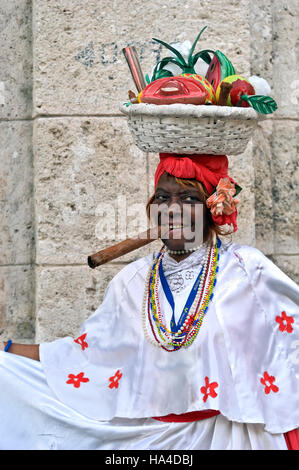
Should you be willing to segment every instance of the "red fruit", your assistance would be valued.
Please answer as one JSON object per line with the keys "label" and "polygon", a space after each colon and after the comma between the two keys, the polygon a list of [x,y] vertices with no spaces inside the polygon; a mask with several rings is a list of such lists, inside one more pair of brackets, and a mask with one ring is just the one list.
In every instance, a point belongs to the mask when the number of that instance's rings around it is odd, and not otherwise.
{"label": "red fruit", "polygon": [[242,100],[241,101],[241,96],[244,95],[255,95],[255,91],[253,87],[249,82],[244,80],[238,79],[232,83],[232,88],[230,92],[230,96],[231,104],[234,106],[245,107],[249,107],[250,105],[246,101]]}
{"label": "red fruit", "polygon": [[178,103],[199,105],[204,104],[207,96],[207,92],[204,86],[199,82],[188,78],[178,77],[168,77],[164,78],[158,79],[149,84],[138,96],[138,102],[149,103],[158,105]]}

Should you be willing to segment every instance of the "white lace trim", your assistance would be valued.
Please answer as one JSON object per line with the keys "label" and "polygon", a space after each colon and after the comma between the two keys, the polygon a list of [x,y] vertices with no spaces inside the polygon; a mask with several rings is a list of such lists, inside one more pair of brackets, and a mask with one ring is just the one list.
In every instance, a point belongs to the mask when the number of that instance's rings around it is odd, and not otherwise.
{"label": "white lace trim", "polygon": [[[163,269],[166,278],[170,288],[173,293],[178,294],[182,292],[193,283],[201,268],[203,264],[208,244],[204,243],[199,249],[192,253],[186,258],[179,262],[172,258],[170,254],[166,252],[162,261]],[[228,244],[222,243],[220,250],[227,248]]]}
{"label": "white lace trim", "polygon": [[190,254],[187,258],[179,262],[166,253],[163,259],[163,268],[165,276],[168,282],[170,288],[172,292],[177,294],[183,291],[193,283],[201,268],[203,264],[206,252],[207,246],[205,243],[204,245],[194,252]]}

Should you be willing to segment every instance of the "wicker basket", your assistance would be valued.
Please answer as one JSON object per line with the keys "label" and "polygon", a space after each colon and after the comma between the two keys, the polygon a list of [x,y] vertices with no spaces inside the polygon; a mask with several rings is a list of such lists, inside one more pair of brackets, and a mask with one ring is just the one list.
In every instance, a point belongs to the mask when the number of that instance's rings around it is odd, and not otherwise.
{"label": "wicker basket", "polygon": [[182,104],[158,105],[142,103],[129,105],[125,103],[120,107],[121,112],[128,116],[128,126],[138,148],[145,152],[164,152],[169,153],[192,154],[196,153],[218,155],[222,154],[235,155],[244,152],[258,121],[264,117],[251,108],[232,107],[208,105],[188,105]]}

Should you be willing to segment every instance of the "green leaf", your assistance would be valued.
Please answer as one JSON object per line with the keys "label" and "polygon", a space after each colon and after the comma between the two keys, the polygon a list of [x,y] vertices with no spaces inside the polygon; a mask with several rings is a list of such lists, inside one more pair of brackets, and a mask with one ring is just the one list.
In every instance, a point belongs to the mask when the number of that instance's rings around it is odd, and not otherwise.
{"label": "green leaf", "polygon": [[206,25],[200,32],[197,37],[192,46],[188,57],[188,63],[189,67],[192,66],[192,59],[194,50],[197,43],[200,37],[203,32],[207,27]]}
{"label": "green leaf", "polygon": [[180,52],[175,49],[175,48],[168,44],[162,41],[155,38],[151,38],[155,41],[163,45],[174,53],[178,58],[180,62],[183,66],[187,66],[187,64],[184,58]]}
{"label": "green leaf", "polygon": [[210,53],[214,54],[214,51],[212,50],[203,50],[194,55],[192,59],[192,65],[194,66],[197,62],[199,58],[203,59],[207,64],[210,64],[211,60],[211,58],[209,54]]}
{"label": "green leaf", "polygon": [[146,74],[145,79],[147,84],[150,84],[151,82],[151,81],[148,74]]}
{"label": "green leaf", "polygon": [[154,81],[161,78],[172,77],[173,77],[173,75],[170,71],[163,69],[162,69],[158,71],[155,76],[155,79],[151,81]]}
{"label": "green leaf", "polygon": [[[152,81],[156,80],[158,78],[162,78],[157,76],[159,72],[163,69],[163,67],[169,63],[172,63],[180,67],[180,68],[184,68],[183,67],[177,59],[173,57],[168,57],[164,58],[156,64],[152,76]],[[170,72],[170,73],[169,77],[170,76],[174,75]]]}
{"label": "green leaf", "polygon": [[268,96],[258,95],[249,96],[247,95],[242,95],[241,98],[243,100],[250,104],[256,111],[262,114],[270,114],[277,110],[277,104],[274,99]]}
{"label": "green leaf", "polygon": [[172,57],[165,57],[156,64],[155,68],[161,69],[162,68],[169,63],[172,63],[180,67],[181,68],[183,68],[183,66],[176,58]]}
{"label": "green leaf", "polygon": [[235,184],[236,193],[235,193],[234,197],[238,195],[242,190],[242,186],[241,188],[238,184]]}

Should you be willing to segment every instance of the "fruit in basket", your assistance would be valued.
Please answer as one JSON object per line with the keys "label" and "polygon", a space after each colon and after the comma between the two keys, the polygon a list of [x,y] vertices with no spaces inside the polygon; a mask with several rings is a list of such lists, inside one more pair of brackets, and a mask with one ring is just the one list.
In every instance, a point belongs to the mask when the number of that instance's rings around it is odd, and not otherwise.
{"label": "fruit in basket", "polygon": [[214,57],[210,63],[205,77],[210,83],[213,87],[216,92],[219,85],[226,77],[231,76],[235,74],[235,70],[232,64],[226,56],[220,51],[216,50],[214,54]]}
{"label": "fruit in basket", "polygon": [[273,98],[269,96],[265,95],[256,95],[254,88],[250,82],[246,78],[236,75],[232,75],[232,76],[225,78],[219,85],[216,92],[216,100],[218,104],[221,90],[221,85],[224,83],[230,83],[232,86],[229,93],[226,104],[228,106],[251,107],[261,114],[269,114],[274,112],[277,108],[277,104]]}
{"label": "fruit in basket", "polygon": [[241,97],[244,95],[249,96],[255,95],[255,90],[251,83],[245,78],[241,76],[237,75],[231,75],[222,80],[218,86],[216,92],[216,102],[219,102],[220,91],[221,87],[221,83],[228,83],[232,84],[232,85],[227,101],[226,105],[229,106],[249,107],[251,105]]}
{"label": "fruit in basket", "polygon": [[179,77],[187,78],[196,81],[194,82],[198,82],[206,89],[207,93],[207,96],[205,102],[205,104],[216,104],[216,97],[214,89],[208,80],[204,77],[200,75],[194,74],[190,74],[187,73],[179,75]]}
{"label": "fruit in basket", "polygon": [[[201,35],[206,28],[205,26],[200,32],[193,44],[187,58],[187,53],[181,53],[177,44],[175,44],[176,48],[172,45],[166,43],[158,39],[153,38],[153,40],[161,44],[171,51],[172,56],[166,57],[159,61],[154,68],[151,80],[147,75],[147,80],[148,86],[138,95],[138,102],[148,102],[160,104],[183,103],[201,104],[200,101],[205,97],[203,104],[214,104],[225,106],[251,107],[260,113],[267,114],[274,112],[277,108],[277,104],[270,96],[256,95],[254,87],[246,78],[235,74],[235,70],[232,64],[224,54],[218,50],[214,51],[208,49],[200,51],[194,54],[195,47]],[[191,80],[201,85],[200,90],[196,90],[199,94],[196,99],[196,103],[194,103],[195,90],[190,88],[185,89],[179,79]],[[194,67],[199,60],[204,61],[209,66],[205,77],[201,75],[196,74]],[[163,85],[159,84],[157,88],[148,88],[152,83],[163,78],[168,81],[167,85]],[[176,78],[177,83],[169,82],[169,80]],[[177,74],[180,69],[182,74]],[[214,55],[212,60],[210,54]],[[189,82],[188,86],[192,87]]]}
{"label": "fruit in basket", "polygon": [[207,89],[202,82],[191,78],[183,77],[167,77],[158,79],[146,86],[146,88],[140,92],[137,98],[139,102],[161,105],[178,103],[200,105],[206,102],[208,95]]}

